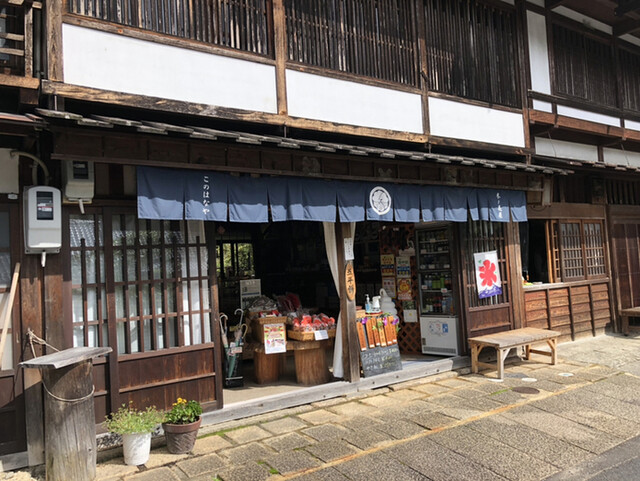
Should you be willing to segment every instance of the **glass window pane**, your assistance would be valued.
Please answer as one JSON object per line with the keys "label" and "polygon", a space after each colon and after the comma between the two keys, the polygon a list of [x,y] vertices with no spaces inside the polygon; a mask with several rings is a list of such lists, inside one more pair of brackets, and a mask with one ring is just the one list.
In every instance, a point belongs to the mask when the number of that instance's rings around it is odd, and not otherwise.
{"label": "glass window pane", "polygon": [[150,280],[150,269],[148,251],[147,249],[140,249],[139,254],[140,272],[141,280]]}
{"label": "glass window pane", "polygon": [[99,244],[101,247],[104,246],[104,235],[103,220],[102,215],[98,215],[97,217],[98,227]]}
{"label": "glass window pane", "polygon": [[126,353],[125,327],[125,323],[121,322],[117,322],[117,345],[118,343],[117,351],[120,355]]}
{"label": "glass window pane", "polygon": [[86,251],[85,254],[86,276],[86,282],[90,284],[96,284],[96,260],[94,251]]}
{"label": "glass window pane", "polygon": [[73,289],[72,291],[73,323],[80,323],[84,322],[84,310],[82,289]]}
{"label": "glass window pane", "polygon": [[155,248],[152,252],[153,274],[153,279],[161,279],[163,276],[162,270],[162,266],[161,249]]}
{"label": "glass window pane", "polygon": [[149,223],[149,243],[153,245],[161,245],[161,228],[160,221],[156,220],[150,220]]}
{"label": "glass window pane", "polygon": [[86,247],[95,247],[95,225],[94,217],[91,215],[72,215],[70,218],[70,243],[72,248],[81,246],[81,241],[84,239]]}
{"label": "glass window pane", "polygon": [[212,336],[211,324],[210,317],[209,313],[205,313],[204,316],[204,326],[205,342],[207,343],[211,342]]}
{"label": "glass window pane", "polygon": [[131,246],[136,244],[136,217],[133,215],[125,215],[126,231],[126,243]]}
{"label": "glass window pane", "polygon": [[164,319],[160,318],[156,320],[157,344],[157,349],[161,349],[165,348],[164,338],[163,325],[163,320]]}
{"label": "glass window pane", "polygon": [[130,339],[131,353],[140,352],[140,347],[139,340],[140,332],[139,321],[131,321],[128,322],[130,333]]}
{"label": "glass window pane", "polygon": [[11,270],[11,257],[9,252],[0,252],[0,287],[9,287],[10,285],[12,273]]}
{"label": "glass window pane", "polygon": [[148,245],[149,233],[147,229],[147,225],[148,221],[144,219],[139,219],[138,222],[138,240],[140,245]]}
{"label": "glass window pane", "polygon": [[104,284],[106,281],[105,264],[104,257],[104,253],[101,251],[99,255],[100,259],[100,282]]}
{"label": "glass window pane", "polygon": [[159,283],[154,285],[155,308],[155,314],[158,315],[164,313],[163,294],[163,285]]}
{"label": "glass window pane", "polygon": [[127,271],[128,277],[127,279],[129,282],[138,280],[137,275],[137,260],[135,250],[131,249],[127,249]]}
{"label": "glass window pane", "polygon": [[115,215],[112,219],[112,241],[114,246],[121,246],[123,243],[124,234],[121,220],[121,216]]}
{"label": "glass window pane", "polygon": [[99,345],[98,332],[98,326],[96,325],[92,325],[88,326],[88,347],[98,347]]}
{"label": "glass window pane", "polygon": [[7,333],[5,343],[5,349],[2,358],[2,364],[1,366],[2,370],[10,370],[14,369],[13,356],[13,352],[12,333]]}
{"label": "glass window pane", "polygon": [[151,320],[146,318],[143,322],[144,330],[144,343],[145,349],[146,351],[153,350],[155,347],[152,345],[151,340]]}
{"label": "glass window pane", "polygon": [[139,313],[138,312],[138,294],[135,286],[130,286],[128,290],[129,298],[129,317],[137,317]]}
{"label": "glass window pane", "polygon": [[124,282],[123,269],[123,252],[120,250],[113,250],[114,272],[114,282]]}
{"label": "glass window pane", "polygon": [[71,266],[72,284],[76,285],[80,285],[82,282],[82,274],[81,255],[80,251],[74,250],[76,251],[71,251]]}
{"label": "glass window pane", "polygon": [[142,315],[151,315],[151,304],[150,285],[146,284],[142,286],[142,295],[143,311]]}
{"label": "glass window pane", "polygon": [[107,320],[107,301],[106,290],[103,286],[101,290],[101,295],[102,315],[102,319],[99,319],[105,321]]}
{"label": "glass window pane", "polygon": [[73,346],[76,347],[87,347],[85,346],[84,345],[84,326],[80,325],[82,326],[74,326],[73,331]]}
{"label": "glass window pane", "polygon": [[109,337],[108,326],[106,323],[102,324],[103,345],[100,347],[103,347],[110,346]]}
{"label": "glass window pane", "polygon": [[98,320],[98,312],[97,291],[95,288],[88,288],[87,291],[87,315],[88,321],[94,321]]}
{"label": "glass window pane", "polygon": [[168,319],[169,331],[169,347],[177,347],[178,345],[177,326],[177,321],[175,317],[171,317]]}
{"label": "glass window pane", "polygon": [[116,286],[115,289],[116,314],[116,318],[120,319],[125,317],[125,310],[124,289],[122,286]]}
{"label": "glass window pane", "polygon": [[176,312],[176,289],[174,283],[166,283],[166,293],[168,308],[168,312]]}

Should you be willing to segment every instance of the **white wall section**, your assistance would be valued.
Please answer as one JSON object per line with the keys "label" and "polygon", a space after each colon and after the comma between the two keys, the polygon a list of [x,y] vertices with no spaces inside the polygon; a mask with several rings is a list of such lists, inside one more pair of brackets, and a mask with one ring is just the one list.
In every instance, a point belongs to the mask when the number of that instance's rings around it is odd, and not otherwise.
{"label": "white wall section", "polygon": [[445,137],[520,147],[525,147],[524,130],[524,123],[522,114],[472,105],[464,103],[432,97],[429,97],[429,112],[430,134],[434,136]]}
{"label": "white wall section", "polygon": [[291,70],[286,70],[288,113],[292,116],[351,125],[416,133],[424,133],[423,123],[421,95],[315,75]]}
{"label": "white wall section", "polygon": [[225,107],[264,112],[277,113],[275,67],[258,63],[175,47],[71,25],[63,24],[64,83],[112,91]]}
{"label": "white wall section", "polygon": [[629,129],[634,130],[640,131],[640,122],[633,121],[629,120],[625,120],[624,122],[625,128]]}
{"label": "white wall section", "polygon": [[619,127],[621,126],[620,118],[597,113],[587,111],[566,106],[558,105],[557,110],[558,115],[566,116],[570,117],[594,122],[612,126]]}
{"label": "white wall section", "polygon": [[549,102],[541,101],[537,100],[533,100],[533,109],[545,112],[552,113],[553,111],[553,105]]}
{"label": "white wall section", "polygon": [[547,40],[546,20],[544,16],[527,10],[528,43],[529,47],[529,59],[530,65],[532,90],[546,94],[551,94],[551,88],[549,58]]}
{"label": "white wall section", "polygon": [[598,150],[597,146],[570,142],[540,137],[535,137],[535,151],[536,155],[577,160],[583,161],[594,162],[598,162]]}
{"label": "white wall section", "polygon": [[634,152],[630,152],[622,150],[609,148],[603,148],[603,157],[606,164],[626,166],[640,168],[640,153]]}

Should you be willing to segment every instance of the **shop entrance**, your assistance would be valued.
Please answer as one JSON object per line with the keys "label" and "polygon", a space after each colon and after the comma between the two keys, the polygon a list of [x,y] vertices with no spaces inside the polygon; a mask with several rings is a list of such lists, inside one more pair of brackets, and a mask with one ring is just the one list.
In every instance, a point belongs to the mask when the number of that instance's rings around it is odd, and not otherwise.
{"label": "shop entrance", "polygon": [[[457,235],[452,223],[403,224],[399,223],[361,222],[356,224],[353,250],[356,285],[356,303],[361,312],[367,303],[383,292],[394,300],[398,318],[398,346],[404,363],[431,361],[458,354],[460,344],[458,270],[457,248]],[[235,331],[241,320],[240,308],[243,301],[243,285],[252,281],[258,284],[260,297],[256,305],[264,307],[268,297],[278,311],[273,322],[290,315],[286,321],[287,343],[296,343],[291,337],[292,323],[308,314],[313,319],[331,318],[338,320],[340,300],[330,268],[326,250],[322,222],[294,221],[262,224],[217,223],[215,231],[220,310],[227,315],[222,330],[227,332],[229,342],[235,338]],[[224,389],[224,406],[242,401],[301,389],[295,350],[281,357],[276,380],[263,371],[261,325],[256,319],[258,308],[249,307],[242,315],[249,328],[243,350],[241,370],[242,382]],[[452,330],[446,341],[452,347],[438,351],[425,338],[437,338],[436,346],[442,345],[442,332],[425,333],[437,321],[441,323],[448,318]],[[332,374],[325,379],[333,379],[333,338],[323,345],[326,366]],[[440,269],[436,281],[434,266],[425,263],[436,254]],[[430,245],[421,249],[418,244],[425,241]],[[436,235],[446,235],[434,243]],[[428,277],[431,289],[426,290]]]}

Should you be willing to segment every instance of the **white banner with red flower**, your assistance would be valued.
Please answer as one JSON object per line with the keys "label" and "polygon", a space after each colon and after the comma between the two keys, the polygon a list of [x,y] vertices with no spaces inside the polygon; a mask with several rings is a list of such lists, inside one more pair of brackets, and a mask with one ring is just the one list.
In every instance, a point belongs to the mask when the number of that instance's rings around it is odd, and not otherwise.
{"label": "white banner with red flower", "polygon": [[487,251],[489,252],[475,253],[474,256],[476,279],[479,300],[481,299],[502,294],[501,280],[499,268],[497,251]]}

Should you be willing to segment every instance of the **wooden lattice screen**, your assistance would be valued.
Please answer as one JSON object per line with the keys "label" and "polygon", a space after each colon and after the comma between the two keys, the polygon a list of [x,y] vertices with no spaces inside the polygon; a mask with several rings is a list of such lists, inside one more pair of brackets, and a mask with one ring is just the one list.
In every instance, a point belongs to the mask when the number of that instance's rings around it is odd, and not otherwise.
{"label": "wooden lattice screen", "polygon": [[429,87],[433,91],[509,106],[517,107],[521,105],[518,67],[516,13],[512,7],[505,8],[473,0],[452,1],[448,0],[425,0],[424,5],[424,13],[426,21],[426,38],[428,59]]}
{"label": "wooden lattice screen", "polygon": [[272,51],[269,38],[267,0],[193,0],[181,2],[161,0],[69,0],[69,12],[119,24],[182,38],[200,41],[220,46],[266,55],[270,55]]}
{"label": "wooden lattice screen", "polygon": [[289,60],[338,71],[351,73],[413,86],[418,86],[417,37],[413,2],[410,0],[307,0],[303,2],[294,0],[285,0]]}

